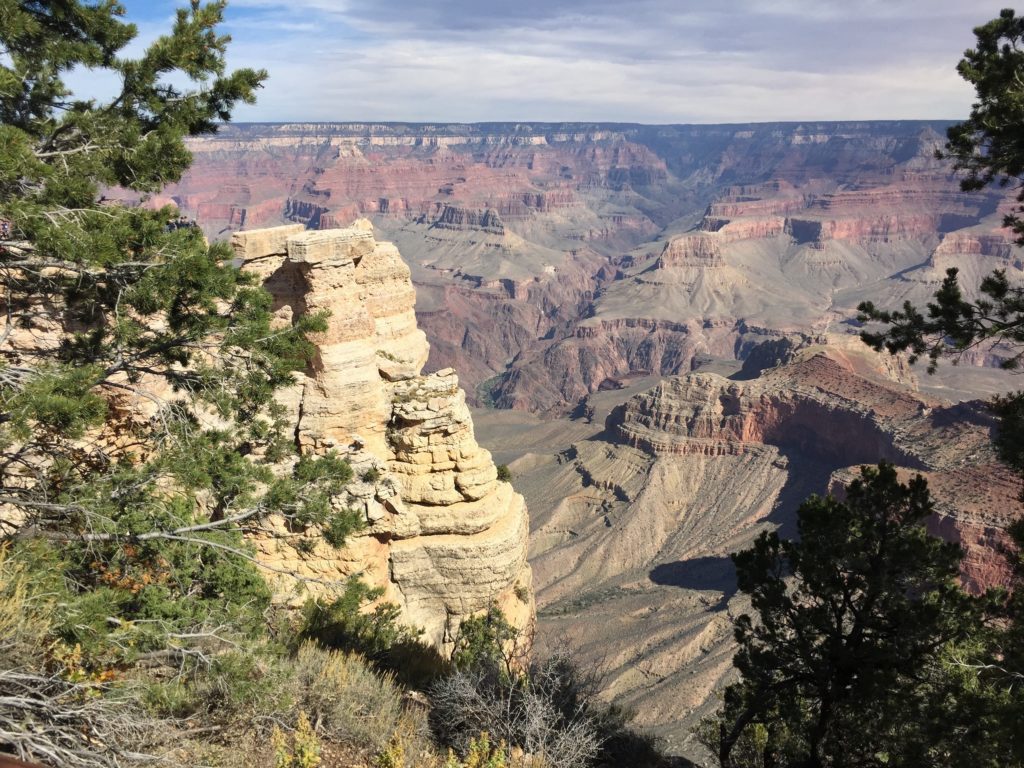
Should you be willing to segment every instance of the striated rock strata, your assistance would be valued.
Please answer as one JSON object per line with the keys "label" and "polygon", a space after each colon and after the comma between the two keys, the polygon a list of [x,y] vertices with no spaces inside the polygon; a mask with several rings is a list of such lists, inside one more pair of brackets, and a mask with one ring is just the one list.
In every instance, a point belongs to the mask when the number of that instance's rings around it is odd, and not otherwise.
{"label": "striated rock strata", "polygon": [[[928,522],[931,531],[964,546],[963,581],[974,593],[1008,581],[1008,563],[1001,553],[1008,524],[1020,515],[1018,478],[996,460],[991,447],[992,418],[977,401],[955,405],[917,390],[912,372],[899,359],[872,353],[854,335],[814,337],[770,340],[748,356],[761,362],[731,379],[705,370],[663,379],[622,380],[622,389],[603,389],[588,398],[593,418],[546,422],[507,413],[481,415],[481,423],[529,501],[533,523],[530,550],[539,615],[538,642],[542,651],[567,638],[581,663],[605,670],[604,695],[638,713],[637,722],[668,738],[671,749],[694,759],[692,728],[718,707],[717,691],[732,678],[733,640],[729,617],[750,609],[745,597],[738,593],[730,553],[745,548],[763,531],[778,530],[786,537],[796,536],[795,509],[811,494],[837,490],[863,466],[887,458],[905,475],[924,474],[936,501],[936,513]],[[495,424],[516,424],[497,431]]]}
{"label": "striated rock strata", "polygon": [[670,378],[614,409],[607,423],[616,440],[657,457],[700,455],[716,457],[771,454],[806,457],[834,469],[828,488],[836,491],[857,474],[853,467],[885,460],[928,479],[938,506],[929,524],[930,530],[964,546],[963,580],[973,592],[1009,582],[1008,564],[1000,552],[1010,542],[1004,530],[1017,512],[1018,483],[1012,472],[996,460],[991,447],[992,418],[978,401],[953,405],[894,383],[891,371],[874,364],[874,358],[833,347],[812,345],[799,352],[790,363],[764,372],[752,381],[731,381],[710,373]]}
{"label": "striated rock strata", "polygon": [[[278,321],[285,324],[301,314],[329,311],[328,329],[314,339],[318,351],[310,367],[281,398],[294,423],[297,445],[303,453],[337,452],[351,460],[356,478],[335,505],[362,511],[368,526],[338,553],[320,541],[309,552],[289,543],[287,537],[267,537],[256,541],[260,558],[278,570],[299,575],[315,591],[358,572],[402,608],[404,622],[424,628],[426,637],[440,648],[451,642],[462,620],[496,602],[516,626],[529,630],[534,619],[529,567],[526,563],[528,520],[524,499],[507,483],[498,481],[490,453],[477,444],[465,396],[452,369],[421,375],[429,346],[414,317],[415,294],[408,269],[392,244],[375,241],[370,223],[362,220],[348,229],[306,231],[300,225],[237,233],[232,242],[242,267],[258,273],[273,296]],[[282,591],[294,585],[283,575],[279,585]]]}
{"label": "striated rock strata", "polygon": [[[176,203],[214,238],[235,230],[292,221],[323,230],[370,216],[379,235],[400,247],[416,285],[418,323],[431,341],[430,368],[456,367],[471,401],[556,415],[570,412],[612,378],[686,373],[698,356],[740,360],[750,344],[740,326],[765,328],[771,336],[841,331],[856,318],[858,303],[870,299],[879,307],[926,302],[948,266],[958,266],[965,286],[998,267],[1019,281],[1022,269],[1000,224],[1014,202],[1006,190],[960,192],[948,162],[936,159],[946,125],[934,122],[731,124],[721,126],[506,123],[466,124],[233,124],[189,142],[195,160],[187,175],[150,204]],[[1006,354],[971,351],[958,373],[958,389],[972,395],[991,378],[967,367],[999,365]]]}

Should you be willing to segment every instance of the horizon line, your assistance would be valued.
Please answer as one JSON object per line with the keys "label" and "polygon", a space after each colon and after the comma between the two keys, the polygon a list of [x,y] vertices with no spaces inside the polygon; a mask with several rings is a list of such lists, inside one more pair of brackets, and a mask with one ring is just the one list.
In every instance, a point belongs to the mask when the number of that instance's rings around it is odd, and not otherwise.
{"label": "horizon line", "polygon": [[914,118],[802,119],[734,121],[716,122],[649,122],[610,120],[525,120],[521,119],[497,120],[401,120],[347,119],[318,120],[314,119],[270,120],[231,120],[218,122],[217,126],[268,125],[371,125],[394,126],[437,126],[448,125],[471,126],[489,125],[542,126],[565,126],[570,125],[595,126],[651,127],[700,126],[704,127],[778,125],[797,125],[808,124],[823,125],[893,123],[962,123],[966,118]]}

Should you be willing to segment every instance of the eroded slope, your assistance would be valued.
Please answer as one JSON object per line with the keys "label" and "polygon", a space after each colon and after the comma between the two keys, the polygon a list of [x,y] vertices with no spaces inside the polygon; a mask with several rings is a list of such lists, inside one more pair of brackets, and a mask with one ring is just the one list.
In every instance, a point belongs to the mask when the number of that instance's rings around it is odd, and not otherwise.
{"label": "eroded slope", "polygon": [[[1006,581],[1007,571],[997,548],[1005,541],[1004,527],[1017,512],[1018,481],[993,456],[990,445],[991,419],[977,403],[953,404],[916,391],[913,377],[897,359],[879,357],[840,337],[830,345],[810,340],[789,354],[789,362],[744,380],[703,372],[668,378],[638,391],[603,392],[591,398],[595,425],[582,420],[487,430],[503,459],[511,458],[516,484],[529,499],[533,513],[530,556],[538,599],[541,644],[544,648],[567,636],[588,663],[605,666],[608,693],[639,710],[642,721],[672,738],[676,750],[690,751],[689,729],[716,704],[714,696],[731,667],[730,612],[743,611],[728,554],[745,546],[762,530],[777,528],[792,535],[794,510],[807,495],[838,489],[861,465],[885,459],[929,479],[939,510],[929,523],[935,532],[965,545],[964,581],[971,590]],[[563,444],[552,424],[562,424]]]}

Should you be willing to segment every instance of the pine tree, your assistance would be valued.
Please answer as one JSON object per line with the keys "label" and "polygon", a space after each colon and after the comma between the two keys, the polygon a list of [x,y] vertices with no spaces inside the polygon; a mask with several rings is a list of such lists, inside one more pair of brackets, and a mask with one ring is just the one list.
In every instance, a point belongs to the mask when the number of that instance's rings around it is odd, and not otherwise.
{"label": "pine tree", "polygon": [[[1018,209],[1006,215],[1003,224],[1014,231],[1016,245],[1024,245],[1024,19],[1013,9],[1003,9],[998,17],[975,29],[976,46],[966,51],[956,69],[975,88],[976,100],[967,120],[951,127],[943,156],[953,159],[955,169],[966,172],[960,185],[964,191],[980,190],[992,184],[1017,188]],[[861,334],[870,346],[896,353],[909,351],[911,360],[927,355],[931,373],[941,360],[981,344],[999,342],[1012,353],[1002,367],[1018,370],[1024,358],[1024,287],[1011,284],[1004,270],[996,270],[979,284],[976,299],[965,295],[955,268],[951,269],[924,312],[908,302],[898,311],[882,311],[869,302],[860,305],[860,320],[885,323],[889,327]],[[961,650],[954,664],[964,676],[963,684],[974,689],[969,702],[977,728],[989,735],[976,741],[976,752],[970,757],[975,765],[1024,765],[1024,732],[1019,722],[1024,700],[1024,525],[1021,521],[1008,530],[1014,545],[1006,552],[1016,576],[1001,604],[1002,618],[979,639]],[[990,405],[1000,424],[993,443],[1003,461],[1024,478],[1024,392],[1014,392],[994,399]]]}
{"label": "pine tree", "polygon": [[956,707],[941,695],[946,686],[941,657],[957,642],[969,638],[978,625],[980,604],[963,593],[957,585],[960,548],[927,535],[923,521],[933,510],[926,483],[920,476],[902,485],[893,466],[884,463],[869,469],[847,487],[845,499],[810,497],[798,510],[799,540],[784,540],[774,533],[763,533],[752,548],[734,555],[740,591],[749,596],[756,619],[745,613],[734,622],[739,649],[733,661],[742,679],[728,687],[712,740],[722,766],[775,766],[781,767],[953,765],[944,755],[957,729]]}
{"label": "pine tree", "polygon": [[[191,161],[185,138],[214,131],[240,102],[252,102],[265,72],[225,69],[227,37],[217,33],[226,3],[194,1],[176,14],[172,30],[154,41],[138,59],[122,56],[136,32],[115,0],[0,0],[0,271],[5,319],[0,336],[0,533],[15,555],[59,575],[67,594],[57,626],[65,643],[82,647],[95,665],[111,664],[166,645],[168,634],[206,625],[226,625],[232,632],[261,633],[269,592],[242,535],[273,514],[283,515],[294,530],[323,530],[336,546],[360,523],[356,514],[332,508],[331,498],[352,475],[347,463],[333,456],[287,459],[296,451],[273,394],[306,364],[313,349],[305,334],[324,327],[324,317],[305,317],[284,328],[273,325],[270,296],[232,264],[232,253],[224,243],[208,244],[196,226],[167,226],[178,211],[111,203],[103,196],[115,189],[145,197],[180,177]],[[114,74],[120,84],[116,94],[104,101],[70,93],[63,79],[71,69],[82,66]],[[291,472],[272,469],[291,460]]]}
{"label": "pine tree", "polygon": [[[1018,187],[1019,208],[1004,217],[1004,225],[1013,229],[1018,246],[1024,242],[1024,147],[1024,17],[1018,17],[1012,9],[1004,9],[998,17],[975,29],[976,46],[966,51],[957,68],[960,75],[976,89],[976,101],[967,120],[948,128],[945,150],[938,155],[953,160],[954,169],[965,172],[959,184],[964,191],[978,191],[993,184]],[[942,356],[958,354],[981,343],[1000,341],[1014,352],[1003,367],[1016,369],[1024,359],[1024,288],[1011,284],[1003,270],[994,271],[977,286],[977,299],[966,296],[960,284],[957,269],[952,268],[924,312],[908,301],[900,311],[881,310],[868,301],[859,306],[861,321],[886,323],[889,327],[880,332],[865,332],[861,337],[875,349],[885,348],[894,353],[910,351],[912,361],[927,355],[932,372]],[[1002,405],[1024,413],[1024,400],[1017,396]]]}

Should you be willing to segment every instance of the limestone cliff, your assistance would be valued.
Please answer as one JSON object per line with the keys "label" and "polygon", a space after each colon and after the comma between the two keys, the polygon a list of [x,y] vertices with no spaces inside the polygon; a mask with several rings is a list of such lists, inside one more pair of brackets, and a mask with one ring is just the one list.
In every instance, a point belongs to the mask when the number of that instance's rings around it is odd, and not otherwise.
{"label": "limestone cliff", "polygon": [[[401,606],[405,622],[423,628],[427,639],[441,648],[451,642],[462,620],[496,601],[514,625],[531,629],[534,610],[527,554],[528,517],[523,498],[507,483],[498,481],[490,453],[477,444],[463,391],[452,369],[421,375],[429,350],[424,333],[417,328],[414,312],[415,295],[409,271],[393,244],[376,242],[369,222],[361,221],[346,229],[307,231],[300,225],[237,233],[231,240],[241,266],[260,275],[272,296],[279,323],[306,313],[329,311],[328,329],[313,339],[318,349],[311,366],[281,398],[293,421],[298,447],[305,453],[337,452],[351,460],[356,478],[336,505],[363,511],[368,526],[338,553],[321,541],[310,553],[288,543],[288,537],[266,537],[256,542],[260,558],[277,569],[301,575],[314,590],[355,573],[385,590],[384,598]],[[283,598],[292,581],[282,575],[279,584]]]}

